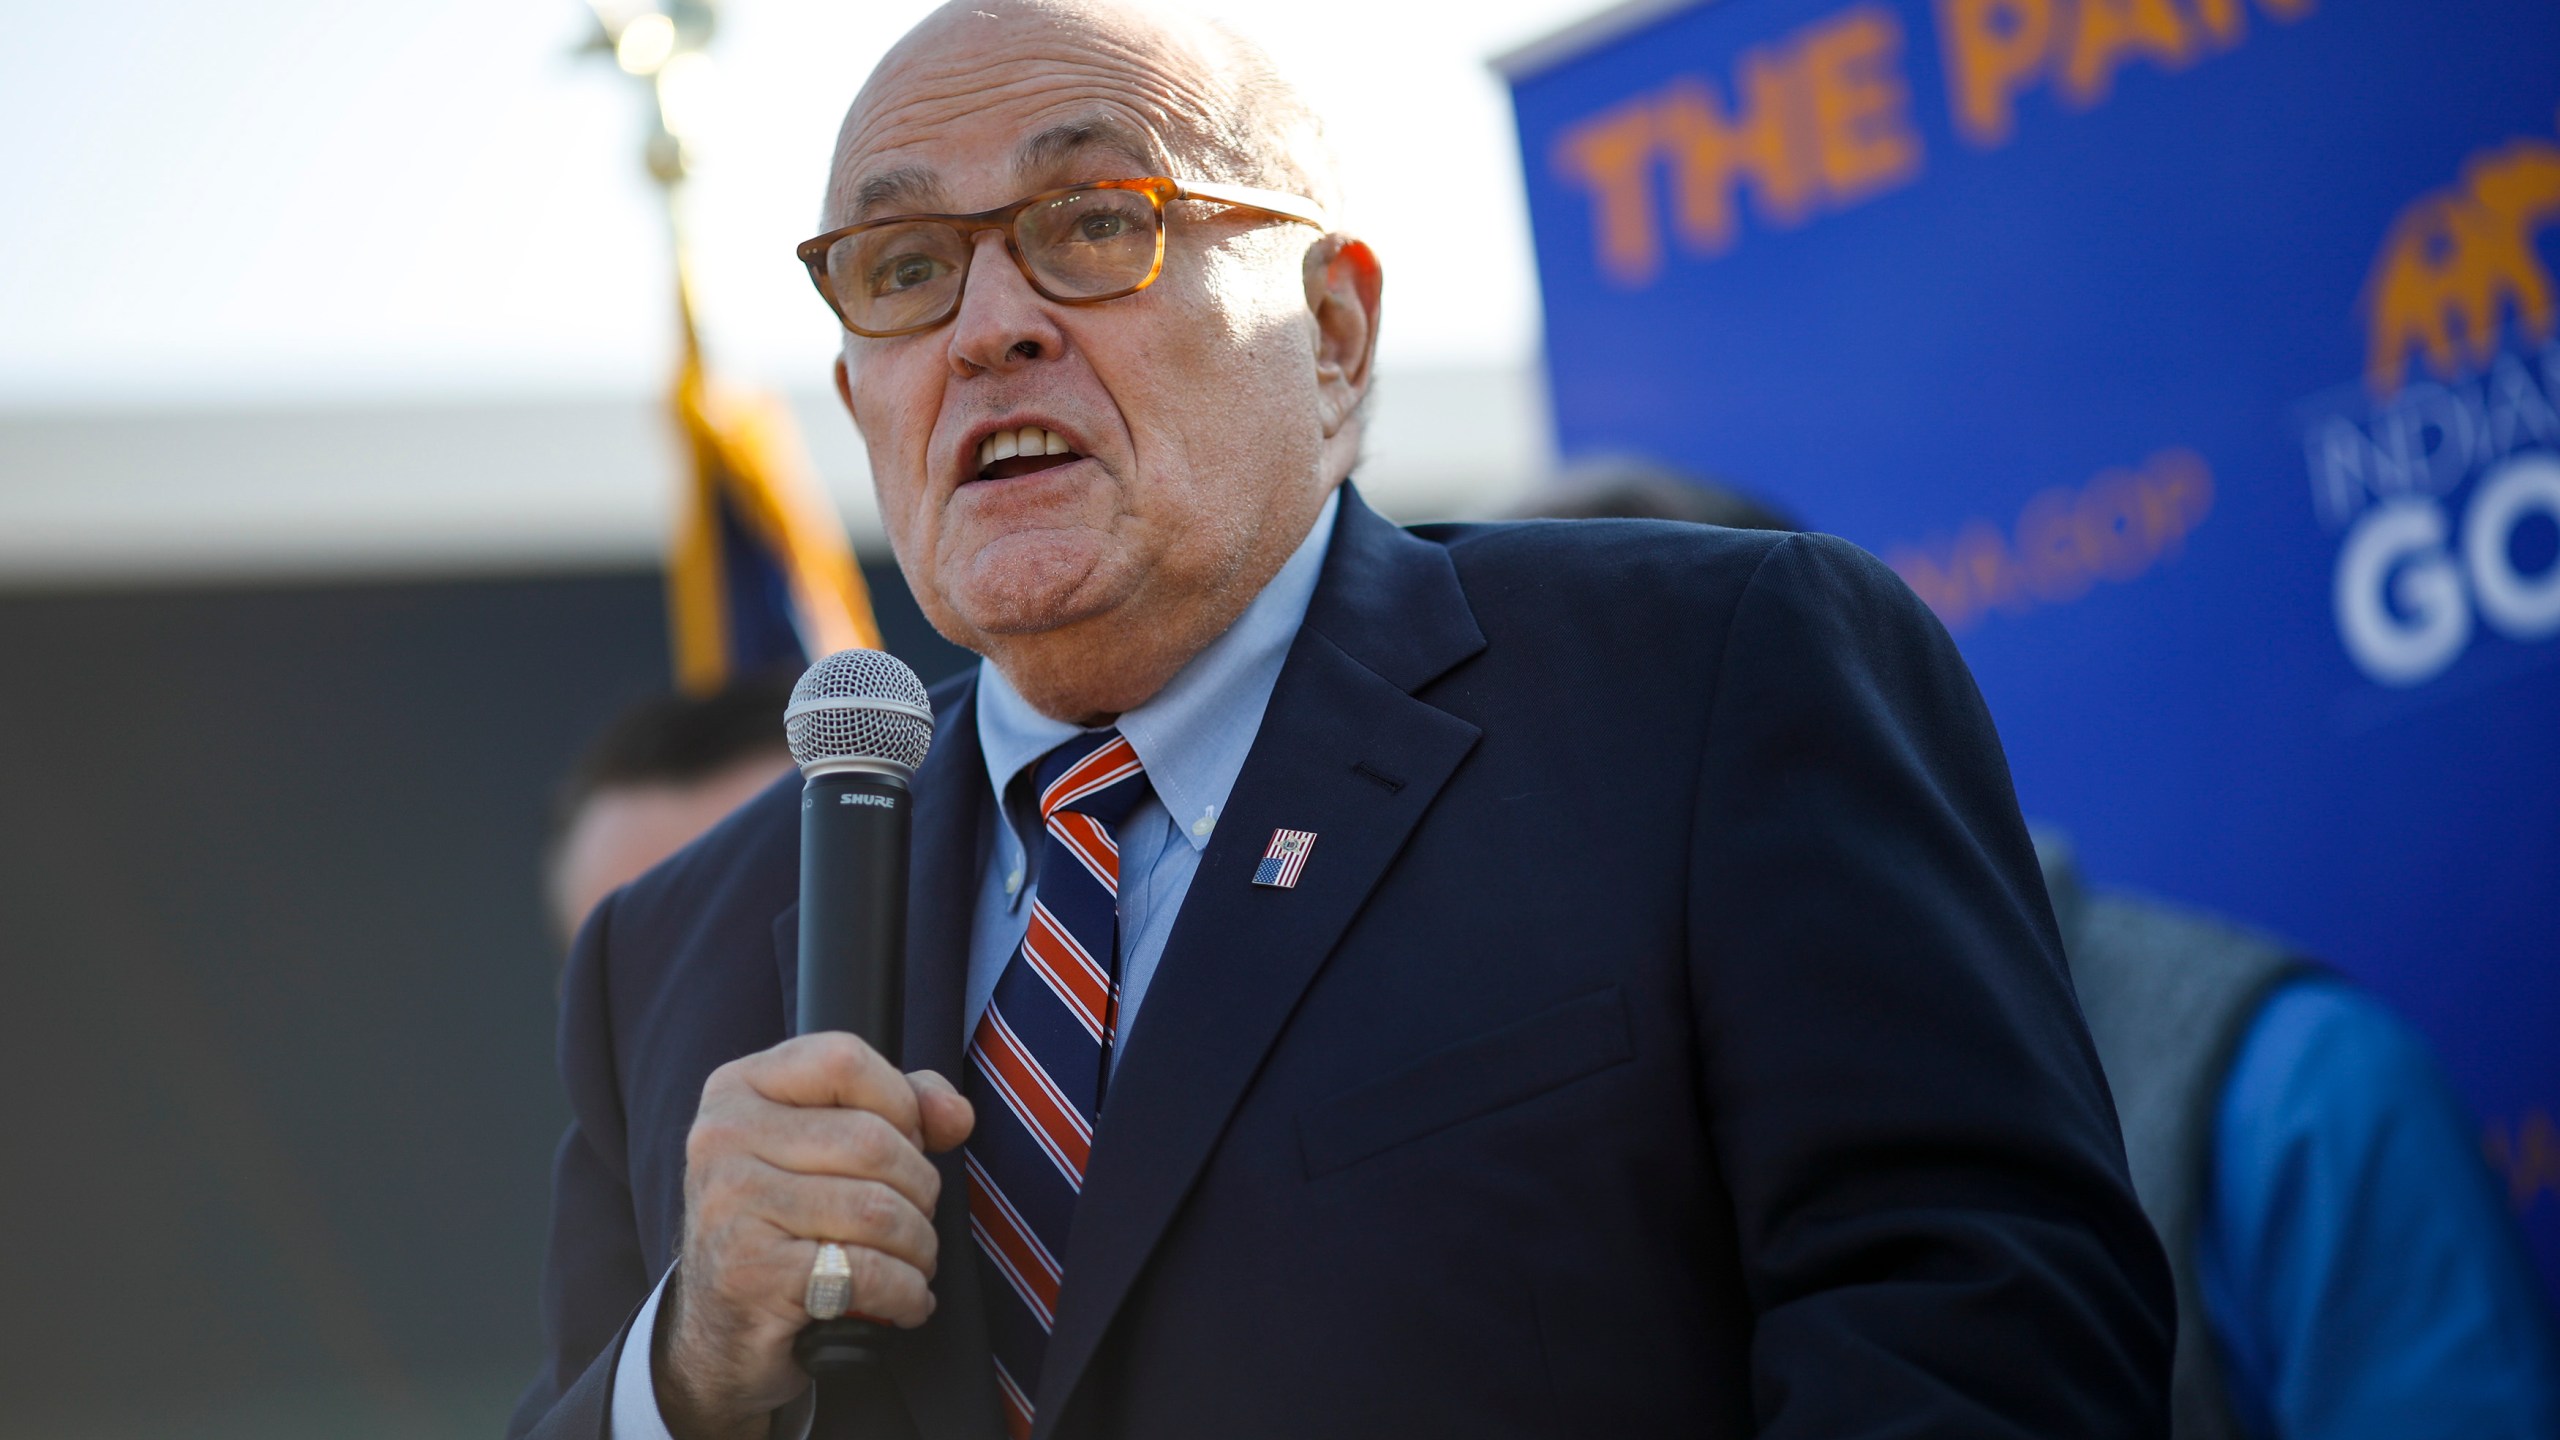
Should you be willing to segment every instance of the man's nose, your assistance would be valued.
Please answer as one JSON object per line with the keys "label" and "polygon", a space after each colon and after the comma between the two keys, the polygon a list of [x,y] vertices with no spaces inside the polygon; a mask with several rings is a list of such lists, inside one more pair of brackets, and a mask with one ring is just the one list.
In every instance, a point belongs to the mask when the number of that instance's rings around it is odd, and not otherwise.
{"label": "man's nose", "polygon": [[1011,369],[1059,353],[1064,343],[1049,302],[1041,297],[1015,263],[1001,232],[986,231],[973,238],[975,249],[958,309],[951,323],[949,348],[954,370],[964,376]]}

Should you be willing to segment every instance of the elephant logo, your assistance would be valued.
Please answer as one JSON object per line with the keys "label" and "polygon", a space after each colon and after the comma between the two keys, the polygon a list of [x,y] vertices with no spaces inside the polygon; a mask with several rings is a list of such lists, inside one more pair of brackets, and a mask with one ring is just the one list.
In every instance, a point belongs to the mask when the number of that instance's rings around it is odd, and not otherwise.
{"label": "elephant logo", "polygon": [[2554,281],[2535,246],[2541,228],[2560,219],[2560,143],[2525,137],[2468,159],[2460,182],[2420,197],[2397,216],[2371,272],[2362,301],[2370,339],[2366,382],[2377,397],[2387,400],[2399,392],[2407,378],[2410,351],[2415,348],[2435,375],[2449,381],[2485,369],[2495,356],[2505,316],[2511,310],[2530,343],[2548,342],[2555,330]]}

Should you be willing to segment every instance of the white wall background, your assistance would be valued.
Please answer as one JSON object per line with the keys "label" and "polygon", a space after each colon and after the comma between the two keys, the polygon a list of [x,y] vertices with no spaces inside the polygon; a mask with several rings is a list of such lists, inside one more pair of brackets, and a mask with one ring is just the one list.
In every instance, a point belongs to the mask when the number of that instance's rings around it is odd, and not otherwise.
{"label": "white wall background", "polygon": [[[5,1],[0,12],[0,362],[0,409],[622,392],[656,386],[670,345],[667,263],[653,189],[640,169],[641,87],[600,56],[575,54],[594,22],[578,0],[432,0],[418,5],[291,0],[212,6],[185,0]],[[1534,351],[1535,298],[1510,112],[1484,57],[1596,9],[1600,0],[1205,0],[1201,6],[1262,40],[1326,112],[1349,169],[1352,224],[1372,237],[1390,269],[1382,362],[1391,368],[1525,365]],[[728,0],[716,46],[718,104],[699,149],[695,207],[703,306],[716,358],[736,374],[793,387],[813,386],[832,350],[832,325],[790,252],[811,230],[840,112],[879,53],[928,7],[915,0]],[[1479,211],[1453,224],[1451,195],[1478,197]]]}
{"label": "white wall background", "polygon": [[[673,357],[670,269],[658,195],[642,168],[644,89],[584,45],[595,23],[580,0],[433,0],[423,3],[0,0],[0,586],[290,574],[438,573],[636,562],[655,554],[675,484],[675,459],[657,403]],[[1201,6],[1261,40],[1324,112],[1348,171],[1348,225],[1372,238],[1389,270],[1380,387],[1364,488],[1400,519],[1481,512],[1520,492],[1545,465],[1550,441],[1535,368],[1536,296],[1508,96],[1484,58],[1577,19],[1600,0],[1202,0]],[[785,391],[860,543],[879,546],[860,447],[824,387],[837,332],[791,252],[811,230],[839,115],[879,54],[928,8],[921,0],[725,0],[709,123],[698,139],[691,203],[703,330],[724,374]]]}

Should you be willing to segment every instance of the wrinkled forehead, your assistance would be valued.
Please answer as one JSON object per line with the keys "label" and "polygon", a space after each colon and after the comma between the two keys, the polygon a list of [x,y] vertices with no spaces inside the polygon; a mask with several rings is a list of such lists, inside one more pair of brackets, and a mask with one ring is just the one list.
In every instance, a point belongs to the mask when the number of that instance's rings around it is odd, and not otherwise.
{"label": "wrinkled forehead", "polygon": [[1194,149],[1194,138],[1220,128],[1215,88],[1193,49],[1164,34],[1065,23],[1052,16],[966,12],[950,23],[912,35],[886,58],[857,97],[840,133],[826,203],[826,223],[833,227],[887,214],[988,209],[1040,189],[1092,179],[1182,173],[1180,156]]}
{"label": "wrinkled forehead", "polygon": [[885,215],[926,212],[955,213],[988,209],[1036,191],[1091,180],[1177,173],[1180,169],[1163,137],[1141,121],[1105,108],[1089,106],[1046,117],[1029,117],[1018,139],[999,132],[973,136],[942,132],[929,144],[910,144],[840,162],[827,201],[827,224],[844,225]]}

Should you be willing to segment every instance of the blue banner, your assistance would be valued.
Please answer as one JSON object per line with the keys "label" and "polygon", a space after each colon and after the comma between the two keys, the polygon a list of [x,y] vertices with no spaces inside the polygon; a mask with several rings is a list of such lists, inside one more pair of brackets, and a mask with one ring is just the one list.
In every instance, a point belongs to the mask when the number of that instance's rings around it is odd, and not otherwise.
{"label": "blue banner", "polygon": [[1730,480],[1884,556],[1938,612],[1963,645],[2001,725],[2029,817],[2069,831],[2093,883],[2128,886],[2254,922],[2363,980],[2424,1031],[2470,1104],[2549,1280],[2560,1286],[2560,740],[2560,281],[2560,9],[2543,0],[1863,0],[1729,0],[1660,12],[1510,63],[1537,243],[1556,424],[1567,456],[1627,451]]}

